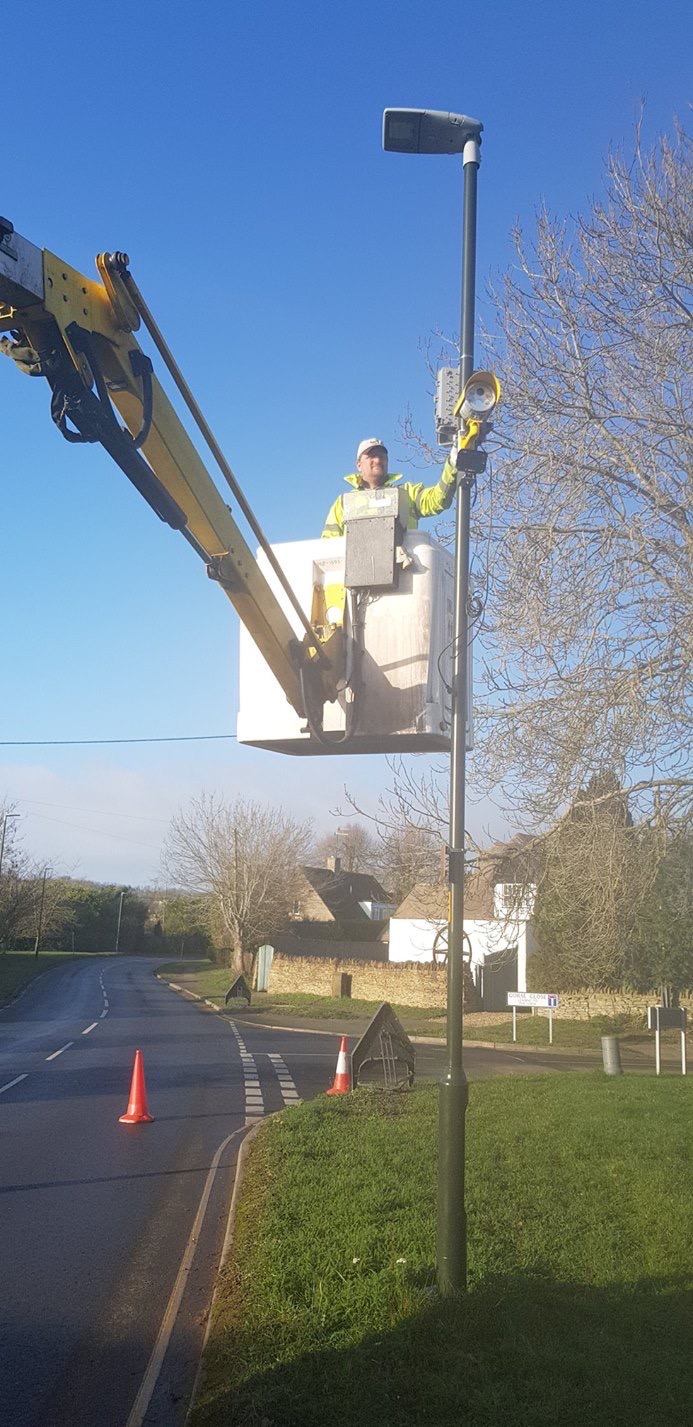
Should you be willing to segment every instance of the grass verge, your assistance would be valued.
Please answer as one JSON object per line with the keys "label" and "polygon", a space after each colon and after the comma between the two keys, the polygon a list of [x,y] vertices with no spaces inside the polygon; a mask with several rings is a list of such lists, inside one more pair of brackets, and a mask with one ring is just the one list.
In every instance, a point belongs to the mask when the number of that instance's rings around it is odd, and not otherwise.
{"label": "grass verge", "polygon": [[[348,998],[331,998],[302,993],[271,994],[254,992],[250,1012],[243,1012],[244,1018],[262,1017],[271,1022],[271,1016],[313,1020],[337,1020],[347,1026],[349,1021],[370,1019],[381,1002]],[[588,1021],[554,1020],[553,1041],[556,1046],[599,1049],[601,1036],[618,1034],[625,1042],[648,1042],[644,1016],[597,1017]],[[172,962],[157,969],[157,973],[173,980],[182,975],[194,975],[194,982],[186,983],[200,995],[223,1003],[231,978],[228,968],[210,966],[202,969],[199,962]],[[446,1039],[446,1011],[437,1007],[416,1007],[393,1004],[394,1010],[408,1034]],[[512,1024],[507,1014],[499,1018],[488,1012],[484,1017],[476,1016],[465,1021],[465,1039],[508,1044],[512,1042]],[[548,1047],[548,1023],[547,1018],[520,1011],[517,1020],[518,1044]]]}
{"label": "grass verge", "polygon": [[0,1007],[9,1003],[37,976],[51,968],[62,963],[78,959],[74,953],[40,953],[38,957],[31,953],[9,951],[0,955]]}
{"label": "grass verge", "polygon": [[658,1421],[693,1421],[693,1380],[686,1366],[693,1332],[690,1163],[693,1147],[692,1088],[683,1080],[556,1076],[480,1082],[470,1088],[467,1191],[470,1291],[465,1299],[439,1300],[434,1291],[436,1093],[428,1086],[403,1095],[366,1091],[331,1101],[324,1097],[277,1117],[264,1126],[252,1149],[240,1200],[232,1252],[223,1272],[191,1427],[402,1427],[495,1427],[502,1422],[517,1427],[649,1427]]}

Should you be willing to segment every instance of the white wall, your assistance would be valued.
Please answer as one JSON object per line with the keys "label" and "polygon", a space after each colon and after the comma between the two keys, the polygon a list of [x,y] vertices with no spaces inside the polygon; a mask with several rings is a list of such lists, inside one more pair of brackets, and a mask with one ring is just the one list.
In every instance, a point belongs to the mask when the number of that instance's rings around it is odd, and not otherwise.
{"label": "white wall", "polygon": [[389,926],[389,945],[388,960],[395,962],[417,961],[430,963],[433,959],[433,944],[437,932],[447,926],[447,922],[443,920],[391,918]]}
{"label": "white wall", "polygon": [[[492,957],[505,950],[517,946],[518,970],[518,991],[526,991],[527,960],[535,946],[530,924],[525,921],[465,919],[463,926],[471,944],[471,968],[476,982],[476,970],[488,957]],[[448,925],[444,920],[391,918],[389,930],[389,960],[399,962],[411,961],[430,962],[433,958],[433,945],[437,932]]]}

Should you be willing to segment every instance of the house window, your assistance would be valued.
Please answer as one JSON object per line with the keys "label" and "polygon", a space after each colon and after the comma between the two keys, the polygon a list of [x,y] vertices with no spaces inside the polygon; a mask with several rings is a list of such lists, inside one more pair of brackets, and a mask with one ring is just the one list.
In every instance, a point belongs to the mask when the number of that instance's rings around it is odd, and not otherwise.
{"label": "house window", "polygon": [[293,918],[300,918],[303,914],[303,902],[299,899],[294,899],[290,915]]}
{"label": "house window", "polygon": [[358,904],[361,908],[371,920],[385,920],[391,916],[395,909],[394,904],[381,903],[370,901],[363,901]]}
{"label": "house window", "polygon": [[497,883],[494,888],[494,915],[499,918],[511,916],[525,918],[531,915],[534,904],[536,888],[533,884],[511,883]]}

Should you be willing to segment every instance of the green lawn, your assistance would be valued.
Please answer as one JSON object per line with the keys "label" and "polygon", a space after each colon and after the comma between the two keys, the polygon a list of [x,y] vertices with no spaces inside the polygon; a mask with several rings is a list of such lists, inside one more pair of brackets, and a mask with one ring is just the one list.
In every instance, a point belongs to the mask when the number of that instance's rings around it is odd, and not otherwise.
{"label": "green lawn", "polygon": [[32,980],[46,970],[60,963],[76,959],[72,953],[41,953],[36,958],[33,953],[17,952],[0,953],[0,1006],[6,1005]]}
{"label": "green lawn", "polygon": [[[616,1035],[626,1043],[643,1042],[653,1042],[646,1029],[646,1019],[644,1015],[622,1015],[614,1017],[596,1016],[587,1021],[553,1019],[553,1045],[561,1047],[581,1047],[601,1049],[601,1036]],[[548,1048],[549,1025],[547,1017],[523,1011],[517,1018],[517,1043]],[[467,1040],[483,1039],[492,1041],[497,1044],[512,1044],[512,1019],[495,1020],[490,1012],[488,1022],[484,1024],[465,1024],[464,1035]]]}
{"label": "green lawn", "polygon": [[641,1427],[693,1421],[693,1377],[689,1369],[693,1324],[692,1188],[693,1088],[686,1079],[609,1078],[596,1074],[487,1081],[472,1084],[468,1117],[469,1294],[465,1299],[439,1300],[434,1290],[436,1092],[427,1086],[405,1094],[365,1091],[331,1101],[325,1097],[276,1117],[263,1127],[251,1150],[230,1257],[223,1272],[192,1427],[493,1427]]}
{"label": "green lawn", "polygon": [[[243,1018],[285,1016],[300,1019],[341,1021],[348,1031],[348,1021],[372,1017],[380,1002],[346,998],[331,998],[302,993],[273,994],[253,992],[250,1012],[242,1011]],[[628,1041],[648,1040],[644,1016],[595,1017],[588,1021],[554,1020],[553,1043],[557,1046],[600,1049],[600,1036],[615,1034]],[[172,962],[158,969],[158,974],[175,981],[181,974],[193,974],[195,979],[191,986],[200,996],[217,1000],[222,1006],[232,978],[228,968],[212,967],[201,968],[199,962]],[[404,1006],[394,1003],[392,1007],[409,1035],[429,1036],[444,1039],[446,1032],[446,1012],[440,1008]],[[508,1044],[512,1039],[512,1023],[506,1016],[501,1019],[490,1013],[481,1020],[465,1021],[465,1039]],[[548,1020],[523,1011],[517,1018],[518,1044],[548,1046]]]}

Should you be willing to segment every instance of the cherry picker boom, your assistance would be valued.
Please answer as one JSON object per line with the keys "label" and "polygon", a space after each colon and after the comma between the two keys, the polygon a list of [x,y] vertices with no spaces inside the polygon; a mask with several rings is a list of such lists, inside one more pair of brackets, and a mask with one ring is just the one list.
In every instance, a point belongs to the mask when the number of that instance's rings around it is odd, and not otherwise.
{"label": "cherry picker boom", "polygon": [[[51,416],[68,443],[100,443],[161,520],[184,536],[237,611],[242,625],[240,740],[291,753],[402,751],[449,747],[449,688],[441,662],[449,654],[452,568],[449,555],[426,536],[402,530],[395,490],[354,492],[346,539],[270,546],[140,292],[124,252],[100,253],[95,260],[100,281],[90,279],[53,254],[17,234],[9,221],[0,218],[0,334],[0,349],[28,374],[45,378],[51,390]],[[256,559],[134,334],[144,325],[259,545]],[[343,589],[345,617],[341,627],[326,618],[326,590],[333,601],[335,586]],[[461,424],[460,446],[475,446],[486,428],[483,420]]]}

